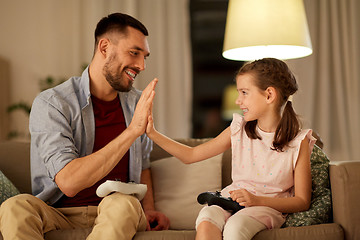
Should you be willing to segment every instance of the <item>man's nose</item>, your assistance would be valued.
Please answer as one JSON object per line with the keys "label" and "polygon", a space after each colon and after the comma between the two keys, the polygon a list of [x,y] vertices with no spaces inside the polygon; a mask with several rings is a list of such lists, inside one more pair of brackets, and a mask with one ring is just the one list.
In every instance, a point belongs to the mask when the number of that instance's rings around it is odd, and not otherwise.
{"label": "man's nose", "polygon": [[146,66],[145,59],[140,59],[136,62],[135,66],[141,71],[145,70]]}

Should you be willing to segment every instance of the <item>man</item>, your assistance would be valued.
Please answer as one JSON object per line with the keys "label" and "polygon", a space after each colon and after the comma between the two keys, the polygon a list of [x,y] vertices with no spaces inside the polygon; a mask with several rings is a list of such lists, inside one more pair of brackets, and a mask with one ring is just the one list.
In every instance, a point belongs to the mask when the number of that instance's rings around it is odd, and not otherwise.
{"label": "man", "polygon": [[[148,30],[137,20],[125,14],[115,13],[100,20],[95,31],[95,47],[93,59],[81,77],[74,77],[54,88],[41,93],[34,101],[30,117],[31,149],[31,169],[33,193],[36,197],[26,194],[18,195],[6,201],[0,209],[0,223],[1,231],[5,239],[42,239],[44,233],[56,229],[63,229],[79,227],[94,227],[87,239],[132,239],[136,231],[169,229],[169,220],[162,213],[155,211],[153,198],[149,158],[153,143],[144,134],[157,80],[153,80],[141,94],[131,86],[137,75],[145,69],[145,60],[150,54],[147,40]],[[141,204],[134,196],[117,193],[112,194],[102,199],[96,196],[96,189],[103,181],[119,179],[124,182],[132,181],[147,184],[148,190]]]}

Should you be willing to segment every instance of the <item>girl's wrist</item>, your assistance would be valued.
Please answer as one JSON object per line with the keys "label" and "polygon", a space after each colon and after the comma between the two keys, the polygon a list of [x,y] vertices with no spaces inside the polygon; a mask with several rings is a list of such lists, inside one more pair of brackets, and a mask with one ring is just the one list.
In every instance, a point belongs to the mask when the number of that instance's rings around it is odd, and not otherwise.
{"label": "girl's wrist", "polygon": [[150,130],[152,131],[147,132],[147,136],[151,139],[153,140],[153,139],[156,134],[156,130],[154,129]]}

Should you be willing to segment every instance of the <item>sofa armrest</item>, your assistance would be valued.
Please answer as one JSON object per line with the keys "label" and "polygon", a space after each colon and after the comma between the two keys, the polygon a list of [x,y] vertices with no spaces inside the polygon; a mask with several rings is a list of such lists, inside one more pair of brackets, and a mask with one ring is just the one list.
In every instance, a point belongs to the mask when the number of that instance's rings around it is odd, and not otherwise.
{"label": "sofa armrest", "polygon": [[22,193],[31,193],[31,186],[30,163],[30,142],[5,141],[0,142],[0,169],[5,175],[18,189]]}
{"label": "sofa armrest", "polygon": [[337,162],[330,162],[330,178],[332,195],[333,211],[333,218],[334,222],[340,224],[343,228],[345,233],[346,239],[360,239],[360,230],[359,226],[360,222],[360,210],[359,206],[360,198],[360,161],[341,161]]}

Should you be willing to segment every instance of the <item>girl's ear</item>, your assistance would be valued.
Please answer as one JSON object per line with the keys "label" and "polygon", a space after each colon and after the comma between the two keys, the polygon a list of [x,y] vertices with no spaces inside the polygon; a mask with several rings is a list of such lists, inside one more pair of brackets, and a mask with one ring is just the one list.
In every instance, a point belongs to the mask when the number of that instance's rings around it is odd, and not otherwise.
{"label": "girl's ear", "polygon": [[265,90],[266,98],[268,99],[266,99],[268,103],[270,103],[274,102],[277,96],[277,93],[275,88],[273,87],[269,87]]}

